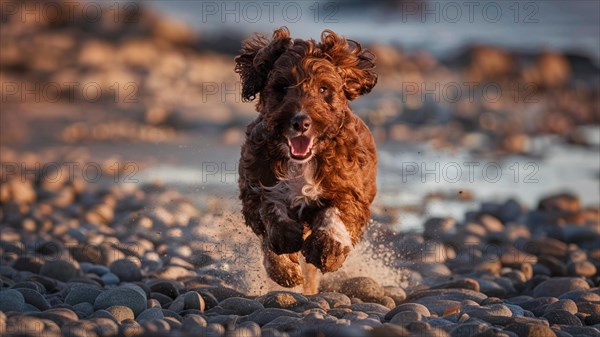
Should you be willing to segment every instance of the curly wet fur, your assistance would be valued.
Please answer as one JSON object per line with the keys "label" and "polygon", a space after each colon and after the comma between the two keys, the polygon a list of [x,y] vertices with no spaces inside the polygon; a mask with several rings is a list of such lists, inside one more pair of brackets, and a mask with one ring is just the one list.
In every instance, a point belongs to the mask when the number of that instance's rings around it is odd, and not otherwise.
{"label": "curly wet fur", "polygon": [[[239,184],[245,222],[264,241],[265,265],[271,278],[281,285],[288,287],[299,285],[303,277],[298,265],[297,252],[301,251],[308,262],[325,272],[337,270],[343,263],[350,250],[359,240],[370,218],[370,207],[376,192],[377,155],[373,139],[366,125],[348,108],[348,101],[370,92],[377,82],[377,76],[373,72],[375,56],[354,41],[349,41],[329,30],[323,31],[320,41],[292,39],[287,28],[279,28],[274,33],[271,40],[259,35],[244,41],[241,53],[236,59],[236,71],[242,79],[242,98],[250,102],[258,96],[256,108],[260,115],[246,129],[246,143],[242,146],[239,170]],[[307,114],[312,119],[312,125],[305,135],[313,139],[312,155],[304,161],[291,160],[287,138],[298,136],[290,126],[291,118],[300,112]]]}

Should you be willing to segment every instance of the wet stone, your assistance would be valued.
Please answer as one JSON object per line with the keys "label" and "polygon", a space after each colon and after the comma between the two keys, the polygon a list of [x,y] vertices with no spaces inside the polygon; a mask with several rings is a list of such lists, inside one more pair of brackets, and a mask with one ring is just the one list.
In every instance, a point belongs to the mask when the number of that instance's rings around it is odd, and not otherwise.
{"label": "wet stone", "polygon": [[125,282],[134,282],[142,280],[142,276],[140,268],[134,262],[129,259],[120,259],[112,262],[109,268],[112,273],[117,276],[120,281]]}
{"label": "wet stone", "polygon": [[23,312],[25,305],[25,300],[23,296],[19,291],[13,289],[4,290],[0,291],[0,310],[6,312],[12,311]]}
{"label": "wet stone", "polygon": [[479,319],[485,320],[490,317],[512,317],[512,311],[506,306],[502,304],[493,304],[488,306],[468,306],[463,308],[463,312],[467,314],[472,317],[481,318]]}
{"label": "wet stone", "polygon": [[260,300],[265,308],[277,308],[288,309],[292,310],[299,307],[306,305],[309,301],[307,298],[300,294],[292,292],[282,291],[278,291],[276,292],[271,292],[267,294]]}
{"label": "wet stone", "polygon": [[384,289],[384,295],[389,297],[394,300],[396,304],[401,302],[406,299],[406,294],[405,290],[399,287],[391,286],[385,286]]}
{"label": "wet stone", "polygon": [[414,311],[401,311],[394,315],[389,321],[390,323],[402,326],[406,326],[411,323],[416,322],[422,321],[423,320],[423,316],[419,313]]}
{"label": "wet stone", "polygon": [[117,285],[121,282],[118,276],[111,272],[109,272],[107,273],[102,275],[101,278],[102,282],[106,285]]}
{"label": "wet stone", "polygon": [[182,331],[192,331],[197,330],[203,328],[207,326],[207,324],[206,320],[202,317],[198,315],[186,315],[186,316],[182,322],[182,328],[181,326]]}
{"label": "wet stone", "polygon": [[92,304],[87,302],[82,302],[77,304],[73,305],[73,310],[76,312],[80,319],[82,318],[86,318],[94,313],[94,309]]}
{"label": "wet stone", "polygon": [[562,299],[558,301],[550,304],[545,308],[545,312],[549,312],[555,310],[563,310],[568,312],[574,315],[578,310],[576,303],[573,300],[569,299]]}
{"label": "wet stone", "polygon": [[91,286],[82,285],[80,286],[76,286],[72,288],[65,299],[65,303],[72,305],[79,304],[77,303],[87,302],[93,304],[98,296],[102,292],[101,290]]}
{"label": "wet stone", "polygon": [[149,284],[149,289],[150,287],[151,292],[157,292],[165,295],[173,299],[180,295],[179,289],[178,288],[174,282],[166,280],[159,280]]}
{"label": "wet stone", "polygon": [[38,292],[34,290],[30,289],[22,288],[12,288],[18,291],[23,295],[25,302],[37,308],[42,311],[49,309],[51,307],[47,300]]}
{"label": "wet stone", "polygon": [[121,305],[116,305],[118,306],[112,306],[105,309],[108,312],[119,322],[121,322],[128,319],[134,319],[134,313],[129,307]]}
{"label": "wet stone", "polygon": [[425,317],[429,317],[431,316],[430,312],[427,307],[421,304],[413,303],[405,303],[399,305],[395,308],[390,311],[385,315],[385,320],[389,320],[395,315],[400,312],[405,311],[409,311],[416,312]]}
{"label": "wet stone", "polygon": [[487,330],[488,325],[479,323],[465,323],[467,324],[462,324],[455,327],[450,330],[450,337],[470,337],[477,334]]}
{"label": "wet stone", "polygon": [[575,276],[591,277],[596,275],[597,269],[595,265],[588,261],[579,261],[577,262],[572,262],[567,265],[567,271],[568,275]]}
{"label": "wet stone", "polygon": [[350,298],[344,294],[340,293],[327,292],[323,292],[316,295],[310,296],[309,295],[309,299],[313,300],[316,298],[321,298],[325,300],[329,304],[330,308],[333,308],[341,306],[346,306],[351,304]]}
{"label": "wet stone", "polygon": [[67,282],[71,279],[76,277],[79,273],[79,269],[77,265],[69,261],[63,260],[47,260],[44,264],[40,269],[40,275],[46,276],[63,282]]}
{"label": "wet stone", "polygon": [[94,303],[94,309],[96,310],[109,308],[107,307],[122,305],[131,308],[136,316],[146,309],[146,298],[139,292],[130,288],[123,288],[115,288],[102,292],[96,299]]}
{"label": "wet stone", "polygon": [[381,285],[373,279],[369,277],[357,277],[346,280],[342,283],[340,291],[350,297],[355,297],[360,299],[366,302],[374,302],[385,296],[385,291]]}
{"label": "wet stone", "polygon": [[239,297],[231,297],[219,302],[219,307],[230,311],[236,314],[241,316],[250,314],[265,307],[262,304],[254,300],[247,299]]}
{"label": "wet stone", "polygon": [[248,316],[248,320],[252,321],[256,323],[261,326],[266,324],[281,316],[299,318],[303,317],[299,314],[290,310],[278,308],[266,308],[255,311]]}
{"label": "wet stone", "polygon": [[546,312],[543,317],[547,319],[550,324],[568,325],[575,326],[582,326],[582,322],[574,315],[568,311],[559,309],[554,309],[556,310],[551,310]]}
{"label": "wet stone", "polygon": [[135,319],[139,322],[146,320],[153,321],[151,320],[156,320],[164,318],[164,316],[163,312],[161,308],[150,308],[141,312]]}
{"label": "wet stone", "polygon": [[584,280],[579,278],[561,277],[556,277],[547,280],[543,282],[536,286],[533,293],[534,297],[556,297],[560,296],[565,293],[575,290],[580,290],[589,289],[589,284]]}

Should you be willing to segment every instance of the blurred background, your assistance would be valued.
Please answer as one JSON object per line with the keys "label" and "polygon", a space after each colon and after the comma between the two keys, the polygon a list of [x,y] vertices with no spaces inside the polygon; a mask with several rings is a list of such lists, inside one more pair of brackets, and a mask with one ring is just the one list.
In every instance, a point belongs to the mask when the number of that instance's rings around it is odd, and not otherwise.
{"label": "blurred background", "polygon": [[[441,1],[120,1],[0,1],[0,6],[0,39],[2,202],[35,198],[34,186],[42,186],[44,195],[73,201],[84,188],[109,189],[119,186],[139,186],[149,183],[176,189],[197,207],[219,214],[238,211],[236,172],[244,126],[257,116],[252,103],[241,103],[239,79],[235,73],[233,60],[242,40],[257,32],[269,35],[276,27],[288,26],[294,37],[318,39],[323,29],[331,29],[370,48],[376,55],[379,82],[372,93],[351,103],[353,110],[365,120],[373,132],[380,151],[379,194],[374,205],[374,219],[398,229],[419,229],[424,218],[441,214],[459,216],[482,200],[492,202],[509,198],[531,207],[543,195],[565,191],[577,193],[584,205],[597,206],[600,201],[600,100],[600,1],[590,0],[445,2]],[[87,184],[63,195],[59,187],[74,180]]]}

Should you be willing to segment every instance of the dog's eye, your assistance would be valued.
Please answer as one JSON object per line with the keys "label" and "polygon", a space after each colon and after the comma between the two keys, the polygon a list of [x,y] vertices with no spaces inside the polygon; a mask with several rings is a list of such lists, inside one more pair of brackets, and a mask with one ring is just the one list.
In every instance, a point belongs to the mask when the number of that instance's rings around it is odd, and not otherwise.
{"label": "dog's eye", "polygon": [[328,91],[327,87],[323,86],[319,88],[319,92],[322,94],[326,93]]}
{"label": "dog's eye", "polygon": [[274,88],[277,93],[280,94],[286,94],[289,88],[289,86],[285,85],[276,85]]}

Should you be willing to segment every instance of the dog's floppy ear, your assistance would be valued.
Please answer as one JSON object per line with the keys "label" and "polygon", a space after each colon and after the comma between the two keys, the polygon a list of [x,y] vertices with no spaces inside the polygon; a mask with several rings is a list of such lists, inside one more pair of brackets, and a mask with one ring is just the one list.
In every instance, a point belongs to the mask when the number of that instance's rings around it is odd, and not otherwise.
{"label": "dog's floppy ear", "polygon": [[245,40],[242,44],[241,54],[235,58],[236,65],[235,72],[239,74],[242,82],[242,99],[246,102],[254,100],[256,96],[264,87],[266,83],[268,75],[277,59],[291,46],[291,40],[289,31],[286,27],[282,27],[274,31],[273,37],[270,41],[263,35],[257,34],[253,37]]}
{"label": "dog's floppy ear", "polygon": [[325,30],[321,35],[321,47],[324,53],[338,70],[345,82],[344,87],[345,94],[348,100],[352,100],[361,95],[368,94],[377,82],[377,75],[373,72],[375,57],[371,52],[364,48],[358,43],[351,40],[347,40],[343,37],[336,34],[330,30]]}

